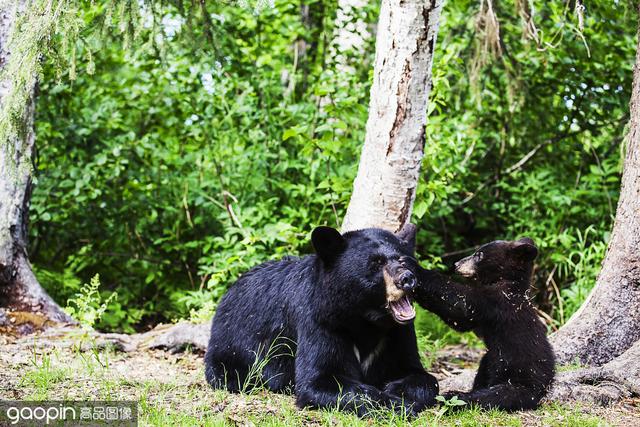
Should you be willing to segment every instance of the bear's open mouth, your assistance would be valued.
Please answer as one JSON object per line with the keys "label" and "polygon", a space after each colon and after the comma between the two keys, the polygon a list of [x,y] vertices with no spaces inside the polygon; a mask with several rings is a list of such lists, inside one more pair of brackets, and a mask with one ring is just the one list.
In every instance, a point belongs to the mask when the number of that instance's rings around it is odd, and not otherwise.
{"label": "bear's open mouth", "polygon": [[387,306],[393,317],[395,321],[402,324],[407,323],[414,319],[416,315],[416,312],[412,305],[411,301],[407,295],[403,295],[400,299],[393,301],[389,301]]}
{"label": "bear's open mouth", "polygon": [[[388,268],[383,269],[383,273],[386,289],[386,298],[387,302],[386,307],[396,322],[402,324],[408,323],[414,319],[416,315],[415,309],[413,308],[412,303],[408,295],[396,285],[396,281],[392,275]],[[397,276],[397,271],[393,273]]]}

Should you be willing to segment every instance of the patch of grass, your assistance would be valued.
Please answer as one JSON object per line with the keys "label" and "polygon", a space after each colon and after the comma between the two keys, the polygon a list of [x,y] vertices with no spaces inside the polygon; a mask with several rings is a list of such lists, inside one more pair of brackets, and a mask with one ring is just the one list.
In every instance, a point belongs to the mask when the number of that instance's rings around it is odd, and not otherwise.
{"label": "patch of grass", "polygon": [[182,412],[173,408],[169,408],[164,405],[158,405],[147,400],[147,396],[143,395],[139,400],[139,420],[143,425],[164,426],[172,425],[185,426],[220,426],[233,425],[233,423],[227,421],[222,413],[214,414],[207,414],[206,410],[202,411],[200,416]]}
{"label": "patch of grass", "polygon": [[55,385],[69,380],[70,372],[68,368],[53,366],[51,357],[55,356],[55,352],[44,352],[40,355],[34,347],[32,354],[31,362],[33,369],[26,372],[21,378],[20,385],[26,388],[30,388],[31,392],[30,399],[37,400],[47,399],[50,391]]}
{"label": "patch of grass", "polygon": [[[13,398],[21,399],[120,400],[136,400],[139,404],[140,425],[161,426],[171,425],[184,426],[225,426],[230,425],[283,426],[457,426],[596,426],[609,425],[605,420],[594,415],[592,411],[579,406],[545,405],[539,410],[512,414],[496,411],[484,411],[473,407],[457,411],[445,411],[442,407],[430,408],[413,420],[408,420],[391,411],[377,409],[371,418],[361,419],[351,414],[333,410],[301,410],[296,407],[294,397],[255,389],[251,394],[232,394],[219,390],[211,390],[204,380],[202,359],[194,355],[182,355],[178,358],[159,352],[124,354],[95,349],[86,350],[76,349],[50,352],[34,351],[25,360],[32,368],[15,376],[20,380],[13,384]],[[23,368],[10,367],[16,372]]]}
{"label": "patch of grass", "polygon": [[592,415],[586,414],[579,408],[569,406],[556,403],[552,403],[543,406],[537,411],[542,417],[542,423],[546,426],[569,427],[594,427],[609,426],[611,424],[600,418]]}
{"label": "patch of grass", "polygon": [[73,348],[75,359],[80,362],[87,374],[92,376],[102,374],[109,369],[109,360],[113,353],[113,349],[109,348],[101,349],[96,346],[95,343],[91,343],[90,350],[88,351],[84,351],[81,344],[75,345]]}
{"label": "patch of grass", "polygon": [[489,411],[482,410],[474,407],[456,412],[447,412],[443,418],[434,420],[432,418],[427,424],[435,426],[459,426],[463,427],[480,426],[500,426],[519,427],[523,425],[522,421],[517,415],[495,410]]}
{"label": "patch of grass", "polygon": [[578,370],[584,368],[588,367],[587,366],[583,364],[577,359],[576,360],[569,364],[565,365],[556,365],[556,369],[558,373],[563,372],[568,372]]}
{"label": "patch of grass", "polygon": [[264,348],[259,347],[255,354],[255,359],[249,370],[241,388],[242,394],[255,393],[266,390],[266,384],[276,377],[264,378],[264,370],[273,359],[284,357],[294,357],[294,351],[292,346],[295,346],[295,343],[286,337],[277,336],[263,355]]}

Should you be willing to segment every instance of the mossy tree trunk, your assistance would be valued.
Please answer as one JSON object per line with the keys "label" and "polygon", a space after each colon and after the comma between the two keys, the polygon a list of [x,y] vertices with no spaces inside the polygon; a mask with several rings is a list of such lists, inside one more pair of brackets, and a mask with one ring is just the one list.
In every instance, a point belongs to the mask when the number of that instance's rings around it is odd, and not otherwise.
{"label": "mossy tree trunk", "polygon": [[[6,320],[6,313],[25,312],[39,314],[43,318],[58,322],[71,320],[41,287],[33,273],[28,259],[27,244],[27,235],[28,215],[32,184],[32,159],[35,141],[35,136],[33,127],[35,87],[30,87],[30,94],[22,116],[15,119],[19,121],[16,132],[10,134],[7,140],[0,141],[0,309],[6,310],[2,318]],[[10,54],[7,48],[7,44],[15,28],[17,8],[13,5],[0,12],[0,67],[4,67]],[[11,81],[0,81],[0,106],[2,106],[10,89]]]}

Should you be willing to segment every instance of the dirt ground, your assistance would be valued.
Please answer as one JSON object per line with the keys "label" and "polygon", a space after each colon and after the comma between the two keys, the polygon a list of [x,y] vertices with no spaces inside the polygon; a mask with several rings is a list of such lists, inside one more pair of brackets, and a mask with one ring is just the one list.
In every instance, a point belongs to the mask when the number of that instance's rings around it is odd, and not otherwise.
{"label": "dirt ground", "polygon": [[[296,409],[292,397],[263,392],[253,395],[232,395],[225,392],[211,390],[205,383],[203,373],[203,355],[199,353],[183,353],[173,354],[160,350],[140,350],[126,353],[96,347],[92,339],[80,333],[55,340],[43,339],[36,335],[20,339],[0,335],[0,400],[135,400],[139,402],[141,425],[162,425],[169,423],[182,425],[350,425],[352,419]],[[458,425],[595,425],[640,426],[640,399],[632,399],[607,407],[571,405],[571,409],[559,409],[548,405],[537,411],[518,413],[504,417],[493,414],[451,419],[428,418],[428,423]],[[461,368],[473,365],[480,355],[478,351],[459,346],[452,346],[440,351],[431,371],[440,379],[457,373]]]}

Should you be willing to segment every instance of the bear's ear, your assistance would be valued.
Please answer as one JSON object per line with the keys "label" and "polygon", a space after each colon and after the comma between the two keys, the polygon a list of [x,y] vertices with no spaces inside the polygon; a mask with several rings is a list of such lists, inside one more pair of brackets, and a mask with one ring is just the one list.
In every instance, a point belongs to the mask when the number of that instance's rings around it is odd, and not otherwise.
{"label": "bear's ear", "polygon": [[324,226],[320,226],[315,228],[312,232],[311,240],[316,253],[325,262],[331,261],[344,251],[346,247],[346,242],[343,236],[334,228]]}
{"label": "bear's ear", "polygon": [[406,244],[409,250],[413,253],[415,249],[415,244],[416,238],[417,228],[413,223],[408,222],[395,234],[398,238]]}
{"label": "bear's ear", "polygon": [[514,253],[522,259],[528,261],[532,261],[536,258],[538,254],[538,250],[534,243],[532,239],[524,237],[513,243],[515,244],[513,246]]}

